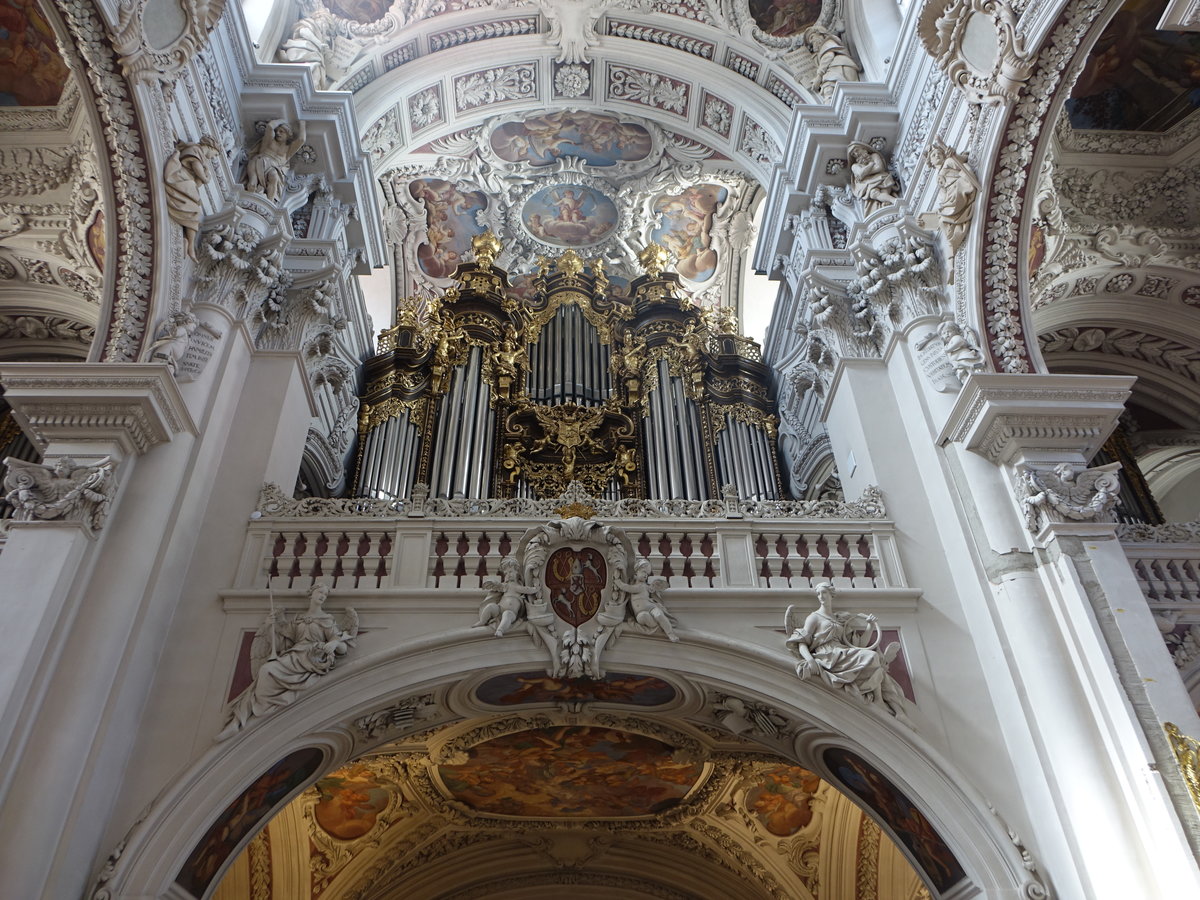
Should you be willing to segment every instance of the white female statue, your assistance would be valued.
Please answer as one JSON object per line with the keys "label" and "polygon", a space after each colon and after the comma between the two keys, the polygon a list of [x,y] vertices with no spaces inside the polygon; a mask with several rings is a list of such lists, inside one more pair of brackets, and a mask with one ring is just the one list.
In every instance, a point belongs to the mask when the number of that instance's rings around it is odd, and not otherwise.
{"label": "white female statue", "polygon": [[251,649],[253,683],[234,701],[229,722],[217,737],[218,742],[233,736],[252,720],[292,703],[300,693],[313,687],[322,676],[330,672],[355,642],[358,632],[358,615],[349,607],[340,622],[323,609],[330,589],[322,584],[314,584],[308,593],[309,605],[307,611],[297,614],[293,620],[280,622],[277,612],[273,610],[258,631]]}
{"label": "white female statue", "polygon": [[[896,718],[906,719],[899,686],[887,672],[887,667],[899,652],[899,644],[894,642],[882,651],[878,649],[882,634],[873,615],[835,613],[831,607],[835,591],[831,583],[826,582],[816,586],[819,605],[797,628],[794,606],[789,606],[785,616],[785,627],[790,633],[785,645],[799,658],[795,673],[803,679],[820,677],[830,686],[842,689],[869,702],[884,704]],[[874,639],[866,644],[859,643],[861,633],[875,631]]]}

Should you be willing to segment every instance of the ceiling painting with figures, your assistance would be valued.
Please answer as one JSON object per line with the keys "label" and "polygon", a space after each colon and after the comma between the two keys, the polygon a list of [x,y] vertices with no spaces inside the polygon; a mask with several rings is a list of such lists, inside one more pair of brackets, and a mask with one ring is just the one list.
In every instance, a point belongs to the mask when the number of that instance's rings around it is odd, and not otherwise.
{"label": "ceiling painting with figures", "polygon": [[383,183],[389,237],[397,263],[396,296],[424,296],[450,287],[456,266],[471,259],[470,240],[488,229],[505,236],[495,262],[508,273],[519,295],[546,260],[570,249],[603,263],[611,291],[619,296],[642,271],[637,255],[652,242],[666,248],[671,267],[688,283],[701,306],[735,306],[746,263],[745,255],[725,250],[744,244],[761,191],[754,175],[702,140],[666,129],[651,119],[570,109],[550,109],[518,117],[499,116],[467,128],[444,125],[445,132],[403,153],[391,148],[387,116],[363,139]]}

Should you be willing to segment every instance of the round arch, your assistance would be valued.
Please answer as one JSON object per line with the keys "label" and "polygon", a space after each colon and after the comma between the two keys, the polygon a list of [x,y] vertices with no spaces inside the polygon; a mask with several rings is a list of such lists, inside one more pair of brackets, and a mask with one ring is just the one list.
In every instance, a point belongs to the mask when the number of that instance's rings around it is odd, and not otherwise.
{"label": "round arch", "polygon": [[979,174],[984,196],[978,215],[984,216],[981,263],[976,267],[979,286],[975,308],[975,321],[986,324],[986,345],[996,371],[1016,373],[1045,371],[1033,326],[1027,256],[1038,200],[1034,182],[1054,143],[1053,123],[1058,119],[1076,79],[1104,29],[1123,4],[1120,0],[1060,0],[1030,13],[1036,18],[1024,33],[1025,46],[1030,47],[1031,75],[1021,86],[1015,102],[1008,104],[1001,124],[983,157],[990,162]]}
{"label": "round arch", "polygon": [[[1036,312],[1033,320],[1040,336],[1065,328],[1109,328],[1128,329],[1189,347],[1200,344],[1200,311],[1175,300],[1123,295],[1087,294],[1049,303]],[[1133,401],[1189,429],[1200,429],[1200,383],[1149,359],[1106,353],[1070,349],[1044,352],[1045,365],[1051,370],[1101,374],[1132,374],[1139,378],[1133,389]],[[1160,271],[1179,273],[1178,269],[1164,269]]]}
{"label": "round arch", "polygon": [[[526,641],[481,637],[478,631],[459,629],[346,665],[344,670],[291,705],[221,744],[212,746],[156,798],[100,873],[100,885],[115,895],[170,895],[175,876],[216,817],[258,777],[289,754],[316,747],[322,758],[315,771],[263,816],[230,855],[231,859],[300,789],[347,762],[396,737],[396,732],[368,743],[355,736],[355,720],[485,672],[540,667],[545,663]],[[952,892],[957,899],[1025,889],[1037,877],[1028,871],[1006,829],[968,782],[916,733],[844,695],[795,679],[785,654],[756,650],[718,635],[697,632],[672,658],[671,677],[770,706],[797,725],[788,758],[829,778],[822,756],[828,749],[841,748],[859,756],[914,801],[960,862],[967,879]],[[662,669],[652,640],[631,640],[613,648],[605,659],[611,670],[652,674]]]}

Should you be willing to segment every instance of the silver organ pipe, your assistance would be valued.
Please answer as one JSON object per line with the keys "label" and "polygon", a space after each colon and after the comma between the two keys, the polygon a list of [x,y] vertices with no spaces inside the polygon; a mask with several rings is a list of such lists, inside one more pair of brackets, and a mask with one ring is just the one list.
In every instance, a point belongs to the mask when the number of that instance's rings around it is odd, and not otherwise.
{"label": "silver organ pipe", "polygon": [[770,456],[771,451],[769,437],[763,428],[740,421],[727,414],[724,418],[725,426],[718,437],[716,450],[718,474],[722,484],[731,483],[737,487],[739,495],[744,498],[775,499],[774,474]]}
{"label": "silver organ pipe", "polygon": [[[410,496],[420,471],[433,496],[553,498],[566,487],[567,471],[593,495],[698,500],[719,495],[722,484],[733,483],[742,497],[774,497],[776,472],[765,418],[774,410],[765,392],[770,377],[759,350],[713,313],[702,311],[680,295],[678,276],[650,269],[624,289],[610,293],[606,282],[569,251],[533,280],[533,292],[516,296],[492,258],[483,264],[465,263],[456,274],[462,289],[432,305],[410,297],[380,354],[368,361],[364,404],[378,413],[399,402],[404,408],[363,435],[358,493],[386,498]],[[715,448],[705,446],[710,420],[717,429]]]}
{"label": "silver organ pipe", "polygon": [[474,344],[469,350],[466,362],[453,368],[450,391],[442,398],[432,453],[431,490],[435,496],[453,497],[458,496],[475,497],[486,496],[489,489],[494,417],[489,405],[491,388],[482,378],[483,348]]}
{"label": "silver organ pipe", "polygon": [[358,491],[359,495],[385,499],[408,496],[412,485],[420,448],[419,429],[411,420],[408,411],[402,411],[375,426],[365,437]]}

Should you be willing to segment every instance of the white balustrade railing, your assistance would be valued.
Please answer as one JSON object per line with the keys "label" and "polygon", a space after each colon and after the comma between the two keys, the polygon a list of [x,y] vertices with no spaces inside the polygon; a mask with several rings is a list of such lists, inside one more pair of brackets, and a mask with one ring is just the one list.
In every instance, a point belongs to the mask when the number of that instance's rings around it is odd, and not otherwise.
{"label": "white balustrade railing", "polygon": [[1196,605],[1200,613],[1200,523],[1172,523],[1154,526],[1135,524],[1118,525],[1117,533],[1143,592],[1152,607]]}
{"label": "white balustrade railing", "polygon": [[407,501],[290,499],[268,485],[252,520],[236,586],[243,589],[305,588],[318,580],[339,591],[399,588],[479,588],[486,578],[497,576],[500,559],[514,552],[523,532],[554,517],[584,511],[624,530],[638,556],[645,557],[672,588],[755,587],[770,589],[809,588],[825,580],[849,589],[905,587],[892,530],[876,491],[869,491],[860,501],[743,501],[733,497],[718,501],[599,501],[576,493],[554,501],[492,500]]}

